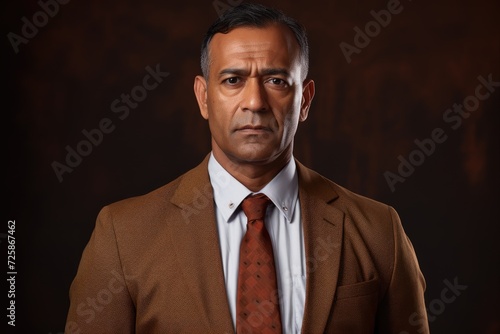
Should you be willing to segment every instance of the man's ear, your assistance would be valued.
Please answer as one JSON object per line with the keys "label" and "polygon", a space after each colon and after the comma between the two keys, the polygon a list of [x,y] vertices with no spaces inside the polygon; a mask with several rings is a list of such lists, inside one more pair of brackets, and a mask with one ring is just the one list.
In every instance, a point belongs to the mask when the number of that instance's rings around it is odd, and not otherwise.
{"label": "man's ear", "polygon": [[306,79],[303,84],[302,99],[301,104],[300,115],[299,120],[302,122],[306,120],[308,116],[309,109],[310,107],[315,94],[315,85],[314,81],[310,79]]}
{"label": "man's ear", "polygon": [[207,83],[204,77],[199,75],[195,77],[194,84],[194,92],[199,106],[200,112],[203,118],[207,120],[209,118],[207,102]]}

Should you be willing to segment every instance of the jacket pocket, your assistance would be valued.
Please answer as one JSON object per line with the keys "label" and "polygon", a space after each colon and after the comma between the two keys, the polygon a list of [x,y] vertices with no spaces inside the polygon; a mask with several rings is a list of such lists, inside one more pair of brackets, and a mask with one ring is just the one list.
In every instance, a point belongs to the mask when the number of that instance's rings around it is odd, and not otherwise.
{"label": "jacket pocket", "polygon": [[353,284],[349,285],[338,286],[336,291],[336,295],[335,299],[338,300],[368,295],[378,292],[379,283],[378,279],[371,279],[373,280]]}
{"label": "jacket pocket", "polygon": [[378,304],[379,279],[372,280],[349,285],[338,286],[336,292],[329,319],[324,332],[329,333],[369,334],[375,333],[375,320]]}

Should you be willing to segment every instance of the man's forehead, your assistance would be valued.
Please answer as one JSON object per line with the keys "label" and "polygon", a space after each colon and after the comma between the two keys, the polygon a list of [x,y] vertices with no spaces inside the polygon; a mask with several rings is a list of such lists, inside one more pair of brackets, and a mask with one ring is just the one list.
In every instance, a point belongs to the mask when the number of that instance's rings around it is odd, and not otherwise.
{"label": "man's forehead", "polygon": [[299,55],[299,45],[290,29],[286,26],[279,24],[273,24],[262,27],[249,27],[245,26],[235,28],[226,34],[218,33],[214,35],[209,45],[209,50],[212,60],[220,57],[243,56],[247,55],[249,56],[264,57],[270,54],[280,55],[291,59]]}

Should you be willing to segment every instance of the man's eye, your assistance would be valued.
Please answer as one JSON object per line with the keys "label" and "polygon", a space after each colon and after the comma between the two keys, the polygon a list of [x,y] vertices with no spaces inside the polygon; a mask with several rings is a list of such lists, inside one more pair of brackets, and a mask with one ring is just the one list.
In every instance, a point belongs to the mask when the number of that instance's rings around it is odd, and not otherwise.
{"label": "man's eye", "polygon": [[224,80],[224,82],[228,83],[226,84],[234,85],[240,82],[240,79],[237,77],[231,77]]}
{"label": "man's eye", "polygon": [[278,78],[272,78],[267,81],[274,85],[279,86],[287,86],[287,82],[285,80]]}

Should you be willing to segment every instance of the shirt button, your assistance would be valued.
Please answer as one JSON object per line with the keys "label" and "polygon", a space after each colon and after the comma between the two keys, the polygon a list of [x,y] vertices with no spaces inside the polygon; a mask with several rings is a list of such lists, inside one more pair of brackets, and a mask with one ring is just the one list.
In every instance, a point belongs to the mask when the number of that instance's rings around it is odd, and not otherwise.
{"label": "shirt button", "polygon": [[282,208],[285,212],[286,211],[289,209],[287,207],[283,205]]}
{"label": "shirt button", "polygon": [[234,208],[234,203],[230,202],[229,204],[229,208],[231,209]]}

